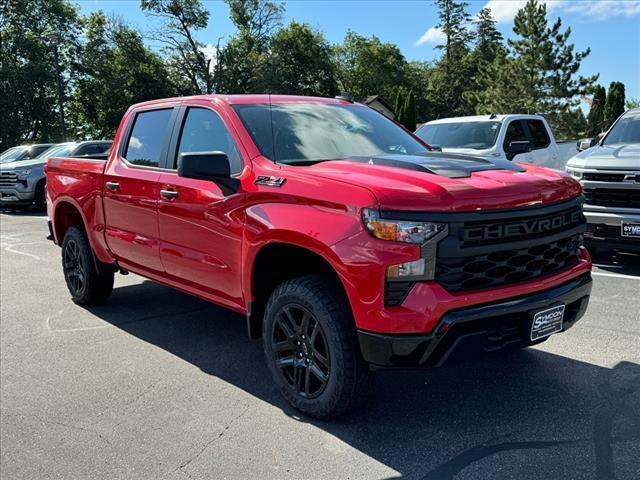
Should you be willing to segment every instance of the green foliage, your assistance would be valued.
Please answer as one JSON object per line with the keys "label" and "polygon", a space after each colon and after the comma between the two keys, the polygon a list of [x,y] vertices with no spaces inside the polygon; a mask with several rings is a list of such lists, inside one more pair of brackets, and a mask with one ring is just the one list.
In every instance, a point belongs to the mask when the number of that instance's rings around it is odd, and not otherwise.
{"label": "green foliage", "polygon": [[337,84],[335,78],[335,69],[332,59],[332,49],[321,33],[313,31],[308,25],[292,22],[289,26],[281,29],[275,34],[271,42],[271,55],[273,67],[273,73],[270,79],[269,91],[288,94],[302,95],[333,96],[337,95]]}
{"label": "green foliage", "polygon": [[238,30],[236,34],[219,53],[217,67],[217,74],[218,92],[225,93],[262,93],[270,91],[275,73],[273,60],[270,56],[270,50],[273,33],[279,28],[282,22],[283,6],[270,1],[260,0],[226,0],[229,5],[231,18]]}
{"label": "green foliage", "polygon": [[638,108],[640,108],[640,98],[635,98],[629,97],[625,102],[625,108],[628,110]]}
{"label": "green foliage", "polygon": [[547,114],[567,111],[578,102],[577,96],[589,91],[598,75],[587,78],[576,75],[582,61],[590,52],[589,48],[582,52],[574,52],[574,45],[568,42],[571,30],[561,31],[562,21],[558,18],[552,25],[548,27],[546,4],[533,0],[529,0],[517,14],[514,21],[514,32],[518,37],[508,40],[509,55],[505,60],[498,57],[492,72],[495,77],[493,83],[479,98],[479,111],[493,111],[502,113],[537,112]]}
{"label": "green foliage", "polygon": [[604,119],[607,129],[625,110],[625,86],[620,82],[615,81],[610,84],[606,99],[604,111]]}
{"label": "green foliage", "polygon": [[205,44],[195,39],[195,32],[206,28],[209,20],[209,13],[199,0],[140,0],[140,7],[145,12],[164,21],[163,28],[151,35],[154,39],[166,45],[164,51],[167,56],[174,82],[184,94],[193,94],[212,93],[215,86],[214,82],[213,59],[205,54]]}
{"label": "green foliage", "polygon": [[125,25],[119,20],[107,17],[100,11],[82,19],[86,40],[79,50],[79,60],[72,68],[75,79],[75,88],[69,107],[69,116],[79,138],[112,138],[124,113],[131,104],[147,100],[171,96],[174,91],[168,80],[168,72],[161,58],[146,47],[139,33]]}
{"label": "green foliage", "polygon": [[406,86],[405,70],[407,65],[406,59],[395,44],[381,42],[376,36],[365,37],[349,30],[346,35],[343,43],[334,48],[334,58],[339,89],[348,92],[355,97],[365,97],[370,95],[381,94],[388,98],[394,98],[396,89],[400,86]]}
{"label": "green foliage", "polygon": [[35,0],[6,0],[0,3],[0,83],[2,90],[0,97],[0,151],[27,141],[56,141],[64,139],[58,113],[58,95],[54,49],[57,49],[63,97],[69,94],[70,88],[68,75],[64,75],[76,55],[77,37],[79,28],[76,8],[64,0],[50,0],[46,2]]}
{"label": "green foliage", "polygon": [[560,112],[553,112],[548,115],[547,118],[554,133],[557,141],[568,140],[573,140],[577,138],[581,138],[587,136],[588,124],[586,119],[580,107],[576,107]]}
{"label": "green foliage", "polygon": [[595,85],[594,91],[589,112],[587,118],[588,126],[586,134],[589,137],[594,137],[606,129],[604,118],[604,113],[606,102],[606,92],[604,87],[600,85]]}
{"label": "green foliage", "polygon": [[428,94],[431,101],[431,113],[435,118],[457,115],[466,115],[474,113],[474,109],[465,93],[472,84],[473,73],[473,67],[469,59],[469,45],[475,35],[470,29],[471,18],[466,9],[468,3],[452,0],[435,0],[438,10],[439,22],[437,26],[444,34],[445,40],[443,44],[437,45],[437,48],[443,51],[443,55],[437,64],[429,79]]}

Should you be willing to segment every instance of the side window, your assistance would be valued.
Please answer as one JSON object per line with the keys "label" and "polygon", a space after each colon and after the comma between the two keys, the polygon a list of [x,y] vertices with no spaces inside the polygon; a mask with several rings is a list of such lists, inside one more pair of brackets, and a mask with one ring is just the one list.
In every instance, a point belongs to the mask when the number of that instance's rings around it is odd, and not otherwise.
{"label": "side window", "polygon": [[181,153],[194,152],[220,151],[225,153],[229,159],[232,173],[237,173],[241,171],[242,167],[242,163],[241,158],[232,137],[227,128],[218,114],[208,109],[203,108],[191,107],[187,111],[182,129],[175,160],[174,161],[174,169],[177,165],[177,160]]}
{"label": "side window", "polygon": [[99,146],[95,144],[87,144],[80,148],[76,154],[75,155],[81,156],[88,155],[92,155],[96,154],[101,153]]}
{"label": "side window", "polygon": [[544,124],[541,120],[535,120],[531,119],[527,121],[527,125],[531,134],[533,142],[533,148],[536,149],[546,148],[550,143],[550,139]]}
{"label": "side window", "polygon": [[167,137],[170,119],[173,109],[165,109],[141,112],[137,114],[128,141],[124,156],[127,161],[136,165],[155,167],[159,166],[162,147]]}
{"label": "side window", "polygon": [[508,126],[506,132],[503,146],[506,152],[510,143],[514,141],[530,141],[524,129],[523,124],[521,120],[513,120]]}

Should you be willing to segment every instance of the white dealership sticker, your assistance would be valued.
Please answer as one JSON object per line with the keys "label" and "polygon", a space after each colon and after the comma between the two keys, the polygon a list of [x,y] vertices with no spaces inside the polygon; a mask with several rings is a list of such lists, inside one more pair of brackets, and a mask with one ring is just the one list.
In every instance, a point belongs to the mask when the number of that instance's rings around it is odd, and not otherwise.
{"label": "white dealership sticker", "polygon": [[533,317],[531,329],[531,342],[561,331],[564,313],[565,309],[565,305],[558,305],[535,313]]}
{"label": "white dealership sticker", "polygon": [[640,223],[628,222],[623,221],[621,227],[622,232],[621,233],[623,237],[631,237],[640,238]]}

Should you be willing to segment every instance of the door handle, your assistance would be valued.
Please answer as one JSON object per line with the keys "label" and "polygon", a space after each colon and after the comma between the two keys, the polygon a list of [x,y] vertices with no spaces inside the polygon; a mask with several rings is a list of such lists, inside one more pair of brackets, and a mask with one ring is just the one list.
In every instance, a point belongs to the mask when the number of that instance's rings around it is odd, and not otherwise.
{"label": "door handle", "polygon": [[114,191],[119,190],[120,186],[121,185],[117,182],[113,182],[109,181],[105,183],[106,188],[112,191]]}
{"label": "door handle", "polygon": [[167,190],[163,189],[159,191],[162,198],[169,199],[169,200],[174,199],[178,197],[178,192],[174,190]]}

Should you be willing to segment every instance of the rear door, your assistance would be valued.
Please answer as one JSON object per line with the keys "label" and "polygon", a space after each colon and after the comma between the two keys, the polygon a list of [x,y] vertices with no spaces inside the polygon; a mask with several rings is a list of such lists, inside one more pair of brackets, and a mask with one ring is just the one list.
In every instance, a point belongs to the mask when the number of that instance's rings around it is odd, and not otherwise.
{"label": "rear door", "polygon": [[241,243],[244,219],[242,210],[238,208],[238,197],[241,193],[225,196],[219,186],[211,181],[185,178],[177,176],[177,161],[181,153],[218,151],[225,153],[231,161],[232,173],[239,176],[243,169],[243,149],[232,129],[227,126],[223,111],[214,109],[209,101],[201,104],[183,107],[174,131],[174,136],[168,157],[167,170],[160,175],[161,197],[159,203],[160,254],[165,271],[185,286],[230,307],[243,307],[241,287]]}
{"label": "rear door", "polygon": [[123,136],[115,161],[109,162],[105,171],[103,192],[107,243],[111,251],[121,263],[153,272],[162,272],[163,268],[160,260],[159,247],[157,210],[160,193],[158,181],[161,174],[161,166],[165,160],[173,126],[178,107],[166,107],[139,111],[134,114]]}
{"label": "rear door", "polygon": [[[514,141],[531,141],[524,121],[520,119],[510,120],[506,128],[503,143],[503,149],[508,156],[509,148],[509,144]],[[532,157],[531,152],[527,153],[519,154],[510,159],[513,161],[532,162]]]}

